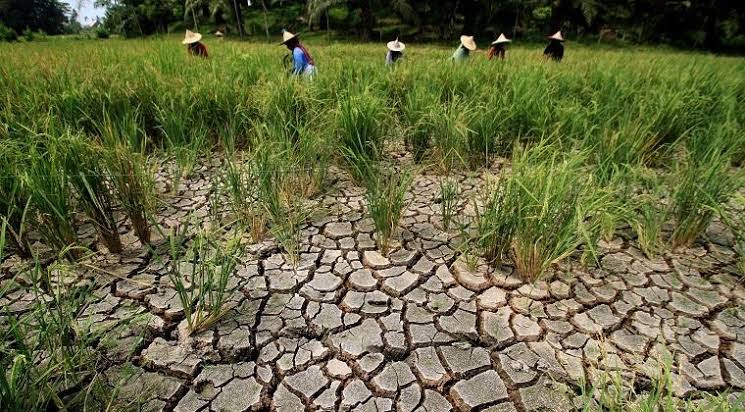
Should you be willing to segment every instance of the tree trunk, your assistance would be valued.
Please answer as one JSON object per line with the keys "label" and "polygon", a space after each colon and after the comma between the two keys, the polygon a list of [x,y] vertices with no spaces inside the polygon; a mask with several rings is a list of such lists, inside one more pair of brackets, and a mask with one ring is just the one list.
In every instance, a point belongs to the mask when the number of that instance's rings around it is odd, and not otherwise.
{"label": "tree trunk", "polygon": [[372,0],[361,1],[361,15],[363,23],[362,26],[362,38],[365,40],[369,40],[372,36],[372,30],[375,24],[373,11],[372,8]]}
{"label": "tree trunk", "polygon": [[243,25],[242,8],[241,3],[237,0],[233,0],[237,26],[241,40],[243,40]]}
{"label": "tree trunk", "polygon": [[268,24],[268,10],[266,6],[265,0],[261,0],[262,9],[263,11],[264,25],[266,38],[269,39],[270,36]]}

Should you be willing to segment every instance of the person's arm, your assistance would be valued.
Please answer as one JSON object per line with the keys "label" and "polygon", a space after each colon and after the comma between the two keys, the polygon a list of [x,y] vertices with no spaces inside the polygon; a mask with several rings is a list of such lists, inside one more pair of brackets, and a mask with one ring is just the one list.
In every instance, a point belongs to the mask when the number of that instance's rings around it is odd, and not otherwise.
{"label": "person's arm", "polygon": [[301,74],[305,67],[305,58],[304,54],[300,48],[294,48],[293,51],[293,74]]}
{"label": "person's arm", "polygon": [[490,47],[487,54],[487,58],[488,60],[492,60],[495,54],[495,47]]}
{"label": "person's arm", "polygon": [[390,51],[388,51],[385,59],[386,65],[389,65],[393,63],[393,59],[392,52]]}
{"label": "person's arm", "polygon": [[201,48],[201,51],[204,58],[208,58],[209,56],[207,47],[203,44],[200,44]]}

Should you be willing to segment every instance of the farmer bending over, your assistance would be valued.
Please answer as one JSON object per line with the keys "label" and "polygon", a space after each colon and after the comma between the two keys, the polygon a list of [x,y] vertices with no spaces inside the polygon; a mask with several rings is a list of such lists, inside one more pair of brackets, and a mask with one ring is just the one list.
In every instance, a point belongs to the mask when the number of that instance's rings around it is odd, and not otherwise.
{"label": "farmer bending over", "polygon": [[563,59],[564,53],[564,46],[560,43],[565,42],[560,30],[553,35],[547,38],[551,40],[549,44],[544,51],[544,56],[553,60],[559,62]]}
{"label": "farmer bending over", "polygon": [[468,36],[462,35],[460,38],[461,43],[452,56],[453,61],[464,61],[468,59],[470,51],[473,51],[477,49],[477,45],[476,44],[473,36]]}
{"label": "farmer bending over", "polygon": [[391,65],[403,57],[403,51],[405,48],[405,44],[401,42],[397,39],[394,41],[388,42],[387,45],[388,51],[386,55],[386,65]]}
{"label": "farmer bending over", "polygon": [[316,69],[313,58],[307,50],[299,41],[296,35],[285,30],[282,31],[283,41],[280,45],[285,45],[292,53],[293,66],[292,70],[292,74],[299,76],[302,75],[311,78],[316,74]]}
{"label": "farmer bending over", "polygon": [[495,56],[502,60],[506,59],[505,58],[506,50],[506,44],[511,42],[511,40],[507,39],[504,34],[500,34],[500,35],[496,41],[492,42],[487,55],[487,59],[492,60]]}
{"label": "farmer bending over", "polygon": [[185,37],[181,44],[187,45],[187,52],[191,55],[207,58],[208,56],[208,52],[206,46],[200,42],[202,35],[198,33],[193,32],[187,29],[186,32]]}

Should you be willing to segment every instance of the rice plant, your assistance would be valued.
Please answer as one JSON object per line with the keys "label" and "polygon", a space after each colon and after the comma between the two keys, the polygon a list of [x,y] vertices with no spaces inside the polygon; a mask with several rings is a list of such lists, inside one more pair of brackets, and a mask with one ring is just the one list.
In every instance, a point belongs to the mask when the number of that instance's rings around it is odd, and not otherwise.
{"label": "rice plant", "polygon": [[157,200],[154,187],[154,170],[144,155],[132,151],[124,146],[114,146],[104,154],[106,158],[106,170],[108,179],[115,196],[124,212],[132,223],[136,235],[143,245],[149,244],[151,239],[151,226],[150,222],[155,212]]}
{"label": "rice plant", "polygon": [[717,210],[733,196],[741,184],[741,173],[735,173],[730,170],[730,158],[727,153],[722,152],[723,148],[715,143],[707,141],[705,137],[700,137],[692,140],[685,157],[684,163],[676,168],[673,173],[674,183],[671,196],[671,214],[675,222],[671,240],[673,247],[690,246],[706,229],[715,215]]}
{"label": "rice plant", "polygon": [[268,218],[266,210],[261,202],[258,184],[254,167],[250,158],[247,162],[239,158],[236,159],[227,159],[223,167],[222,173],[218,176],[218,191],[226,197],[229,207],[229,211],[238,221],[240,225],[248,230],[253,241],[258,243],[264,239],[267,229],[267,222]]}
{"label": "rice plant", "polygon": [[94,224],[101,240],[110,252],[114,253],[122,252],[122,246],[118,230],[118,223],[114,215],[114,196],[110,189],[110,185],[107,179],[106,158],[101,148],[84,140],[78,136],[71,136],[53,142],[65,151],[62,164],[63,172],[68,175],[68,179],[77,194],[77,199],[87,215]]}
{"label": "rice plant", "polygon": [[27,257],[31,257],[31,252],[27,237],[26,222],[30,204],[30,195],[28,189],[21,178],[22,160],[21,156],[22,152],[18,145],[7,141],[0,149],[0,221],[6,225],[8,239],[10,239],[20,255]]}
{"label": "rice plant", "polygon": [[439,104],[425,87],[419,86],[411,89],[403,98],[403,102],[401,110],[401,118],[405,126],[404,137],[405,142],[409,150],[412,154],[416,163],[421,163],[430,146],[430,142],[432,131],[432,127],[429,115],[431,104]]}
{"label": "rice plant", "polygon": [[75,225],[75,211],[73,203],[73,195],[69,175],[63,171],[64,157],[55,146],[50,146],[50,151],[37,144],[31,147],[29,157],[29,163],[23,175],[24,184],[29,188],[30,200],[34,211],[31,217],[34,226],[40,233],[46,244],[59,252],[64,252],[69,257],[74,259],[80,255],[79,250],[71,247],[76,245],[78,241]]}
{"label": "rice plant", "polygon": [[635,205],[635,215],[631,220],[631,225],[637,236],[637,243],[642,251],[647,257],[652,258],[657,255],[662,246],[662,229],[667,219],[668,213],[667,208],[661,205],[659,197],[655,197],[650,195],[641,195],[634,201]]}
{"label": "rice plant", "polygon": [[457,181],[449,179],[444,179],[440,181],[440,198],[441,214],[444,230],[448,231],[453,218],[458,211],[460,190]]}
{"label": "rice plant", "polygon": [[489,192],[481,197],[480,201],[474,201],[476,213],[474,220],[474,234],[468,234],[469,241],[489,263],[498,264],[508,258],[517,226],[517,220],[519,216],[518,205],[516,197],[517,189],[514,181],[509,178],[504,178],[499,180],[493,188],[488,188]]}
{"label": "rice plant", "polygon": [[380,98],[369,93],[354,95],[343,98],[339,105],[337,116],[338,129],[337,134],[342,157],[349,163],[357,159],[377,160],[381,155],[383,148],[386,118],[386,112]]}
{"label": "rice plant", "polygon": [[438,160],[440,169],[447,174],[456,167],[468,165],[468,157],[466,149],[467,136],[472,132],[469,128],[469,119],[471,111],[467,104],[459,99],[444,104],[432,106],[428,119],[432,126],[432,143],[435,150],[435,155]]}
{"label": "rice plant", "polygon": [[376,230],[375,236],[378,247],[384,256],[388,253],[392,237],[398,228],[400,220],[408,204],[406,194],[413,180],[412,174],[408,170],[394,171],[383,170],[378,164],[368,160],[364,171],[360,173],[364,178],[366,191],[367,213],[373,221]]}
{"label": "rice plant", "polygon": [[242,248],[239,235],[226,241],[217,239],[215,234],[200,229],[192,239],[188,239],[189,223],[179,228],[174,228],[168,237],[171,264],[168,276],[176,291],[182,305],[187,324],[188,333],[197,334],[212,327],[225,317],[230,308],[227,304],[232,292],[228,285],[241,256]]}

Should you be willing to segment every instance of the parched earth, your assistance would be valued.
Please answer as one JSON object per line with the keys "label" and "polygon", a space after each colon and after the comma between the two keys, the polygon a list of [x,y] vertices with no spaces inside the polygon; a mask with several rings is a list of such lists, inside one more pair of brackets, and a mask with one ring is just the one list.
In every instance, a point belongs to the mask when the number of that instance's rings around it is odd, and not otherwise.
{"label": "parched earth", "polygon": [[[317,201],[328,211],[303,230],[303,252],[296,267],[289,264],[273,240],[250,246],[229,287],[233,289],[230,314],[210,331],[185,337],[183,310],[165,271],[167,263],[140,247],[130,231],[123,234],[128,246],[124,256],[99,254],[89,264],[107,272],[87,270],[66,281],[73,283],[93,275],[98,288],[95,303],[87,308],[80,322],[91,322],[94,328],[109,328],[125,319],[129,324],[99,346],[115,364],[103,373],[112,384],[120,387],[119,399],[140,404],[143,410],[194,411],[297,410],[422,411],[474,410],[479,411],[574,410],[577,393],[564,393],[561,386],[575,388],[583,382],[597,383],[605,376],[618,376],[642,389],[661,371],[665,358],[671,359],[674,390],[679,397],[697,396],[698,391],[740,391],[745,385],[745,291],[733,269],[732,238],[718,225],[711,226],[707,243],[653,260],[645,258],[623,230],[610,242],[601,244],[601,267],[584,268],[574,262],[555,267],[545,280],[529,285],[514,275],[510,267],[491,269],[466,264],[458,252],[454,235],[442,232],[438,200],[439,176],[416,177],[397,246],[386,258],[376,251],[371,220],[364,217],[364,191],[334,172],[334,189]],[[209,171],[205,166],[159,218],[166,227],[183,220],[189,211],[207,221],[210,194]],[[18,288],[0,303],[15,314],[26,310],[32,296]],[[483,186],[483,176],[460,178],[464,201]],[[5,280],[19,261],[12,257],[4,263]],[[470,214],[467,205],[459,215]]]}

